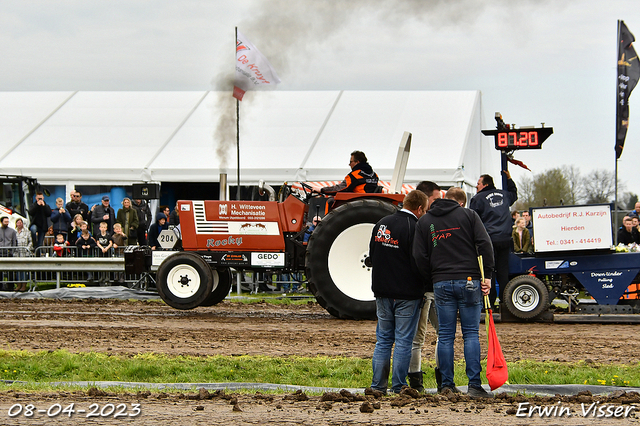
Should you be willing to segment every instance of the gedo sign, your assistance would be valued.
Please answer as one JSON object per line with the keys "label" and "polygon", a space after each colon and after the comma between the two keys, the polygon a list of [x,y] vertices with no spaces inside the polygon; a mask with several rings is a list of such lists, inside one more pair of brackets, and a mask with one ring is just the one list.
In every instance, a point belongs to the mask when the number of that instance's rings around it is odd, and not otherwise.
{"label": "gedo sign", "polygon": [[531,214],[533,222],[533,236],[535,252],[553,252],[582,250],[609,249],[613,243],[612,232],[611,204],[599,204],[597,205],[550,207],[540,208],[533,208]]}

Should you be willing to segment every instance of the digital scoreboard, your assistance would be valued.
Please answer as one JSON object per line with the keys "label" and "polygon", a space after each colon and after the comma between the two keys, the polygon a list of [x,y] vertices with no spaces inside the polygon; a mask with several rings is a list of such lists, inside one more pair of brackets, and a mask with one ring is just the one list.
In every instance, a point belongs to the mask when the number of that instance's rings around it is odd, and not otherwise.
{"label": "digital scoreboard", "polygon": [[487,136],[494,136],[496,150],[505,151],[509,151],[521,149],[541,149],[543,143],[553,132],[553,128],[547,127],[541,128],[502,129],[492,130],[482,130],[482,133]]}
{"label": "digital scoreboard", "polygon": [[487,136],[494,136],[495,144],[495,149],[505,152],[521,149],[541,149],[543,143],[553,132],[553,128],[549,127],[544,127],[544,122],[541,128],[528,127],[516,129],[514,125],[509,125],[504,122],[501,114],[496,111],[495,116],[497,130],[482,130],[482,133]]}

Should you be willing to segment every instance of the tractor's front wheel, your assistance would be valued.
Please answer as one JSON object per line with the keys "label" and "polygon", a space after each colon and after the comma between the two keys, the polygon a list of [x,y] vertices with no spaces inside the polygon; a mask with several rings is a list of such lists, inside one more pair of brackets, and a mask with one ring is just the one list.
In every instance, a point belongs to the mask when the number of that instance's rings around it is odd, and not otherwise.
{"label": "tractor's front wheel", "polygon": [[397,209],[393,204],[384,201],[368,199],[362,199],[343,204],[327,214],[314,230],[309,240],[306,255],[306,265],[309,288],[320,305],[333,315],[340,318],[361,319],[376,319],[375,298],[371,289],[371,268],[366,266],[365,262],[369,255],[369,245],[374,225],[382,218],[394,213]]}
{"label": "tractor's front wheel", "polygon": [[208,264],[199,256],[195,254],[186,252],[180,252],[170,256],[162,262],[158,270],[156,283],[158,292],[162,299],[169,305],[177,309],[185,310],[192,309],[202,304],[212,292],[213,288],[213,280],[212,271]]}
{"label": "tractor's front wheel", "polygon": [[504,291],[505,304],[510,313],[519,318],[524,319],[532,319],[537,317],[549,308],[550,304],[549,292],[546,286],[541,280],[534,276],[530,275],[521,275],[508,282]]}

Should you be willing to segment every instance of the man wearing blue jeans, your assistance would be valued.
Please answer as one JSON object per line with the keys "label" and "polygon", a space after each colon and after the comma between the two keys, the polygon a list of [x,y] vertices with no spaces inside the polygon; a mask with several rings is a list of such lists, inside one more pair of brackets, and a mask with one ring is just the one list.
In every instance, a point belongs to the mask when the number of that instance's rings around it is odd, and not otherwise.
{"label": "man wearing blue jeans", "polygon": [[[477,213],[463,207],[466,203],[466,195],[462,188],[454,188],[448,190],[444,199],[435,200],[428,211],[418,222],[414,241],[413,254],[422,275],[433,283],[436,308],[438,316],[439,332],[437,354],[442,381],[442,392],[448,391],[459,392],[454,383],[454,342],[458,315],[459,313],[464,343],[464,354],[466,365],[466,373],[469,380],[468,395],[474,398],[492,397],[493,395],[482,388],[481,379],[479,328],[483,294],[488,294],[491,287],[491,275],[494,264],[492,243]],[[477,255],[483,255],[485,278],[484,282],[480,282],[481,275]]]}
{"label": "man wearing blue jeans", "polygon": [[416,223],[426,209],[427,197],[423,192],[415,190],[409,193],[403,200],[403,208],[395,213],[382,219],[374,226],[371,238],[368,263],[372,266],[372,290],[376,298],[377,315],[376,344],[372,360],[373,376],[371,389],[387,393],[392,347],[396,344],[393,352],[392,391],[398,394],[405,385],[410,362],[412,342],[415,334],[425,289],[424,282],[420,275],[411,253],[412,249]]}

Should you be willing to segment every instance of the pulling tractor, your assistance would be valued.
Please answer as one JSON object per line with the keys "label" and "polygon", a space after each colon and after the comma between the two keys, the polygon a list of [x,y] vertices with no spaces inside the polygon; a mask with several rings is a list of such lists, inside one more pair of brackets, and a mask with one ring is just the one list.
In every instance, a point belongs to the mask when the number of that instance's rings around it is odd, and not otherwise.
{"label": "pulling tractor", "polygon": [[[373,227],[381,218],[395,212],[405,196],[399,193],[337,193],[322,221],[315,228],[307,243],[303,242],[307,222],[313,215],[309,208],[311,198],[322,196],[305,183],[301,183],[302,191],[292,192],[278,201],[204,201],[182,200],[178,201],[182,250],[169,256],[161,263],[157,272],[156,286],[162,299],[172,307],[185,310],[201,306],[212,306],[222,301],[231,290],[232,268],[238,271],[261,271],[288,274],[306,273],[309,289],[320,305],[335,317],[355,319],[376,319],[375,299],[371,287],[371,270],[366,264]],[[401,142],[391,187],[400,191],[410,148],[411,135],[406,131]]]}

